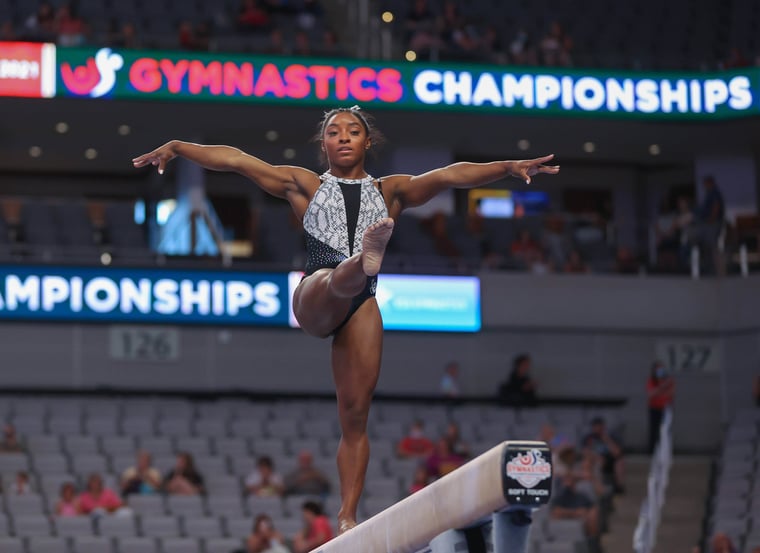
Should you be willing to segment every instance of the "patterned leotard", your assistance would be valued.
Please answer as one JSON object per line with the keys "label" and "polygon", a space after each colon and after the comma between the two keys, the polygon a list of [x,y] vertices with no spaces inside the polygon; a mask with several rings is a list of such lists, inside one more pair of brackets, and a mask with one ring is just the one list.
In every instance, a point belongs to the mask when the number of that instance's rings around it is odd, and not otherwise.
{"label": "patterned leotard", "polygon": [[[306,239],[307,259],[305,270],[307,276],[322,268],[335,268],[341,262],[351,256],[362,251],[362,238],[367,228],[380,219],[388,217],[388,211],[382,193],[380,180],[377,188],[371,175],[361,179],[338,179],[328,171],[319,177],[322,182],[308,206],[303,218],[303,225]],[[367,284],[362,292],[354,298],[347,317],[333,333],[337,332],[350,318],[366,299],[375,295],[377,280],[376,276],[367,278]]]}

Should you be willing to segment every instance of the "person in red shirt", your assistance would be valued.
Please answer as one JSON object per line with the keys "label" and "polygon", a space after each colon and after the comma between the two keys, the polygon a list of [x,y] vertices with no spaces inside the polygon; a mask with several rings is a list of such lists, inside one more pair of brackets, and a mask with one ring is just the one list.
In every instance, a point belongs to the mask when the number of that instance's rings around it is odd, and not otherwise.
{"label": "person in red shirt", "polygon": [[668,375],[663,363],[659,361],[655,361],[651,367],[650,376],[647,382],[646,387],[648,399],[649,413],[649,451],[653,452],[659,440],[659,433],[665,410],[672,405],[674,394],[675,381],[673,377]]}
{"label": "person in red shirt", "polygon": [[80,494],[78,501],[80,512],[83,514],[101,514],[114,512],[122,507],[123,503],[117,494],[111,489],[104,487],[102,477],[96,473],[89,475],[86,491]]}
{"label": "person in red shirt", "polygon": [[464,464],[465,459],[452,451],[449,441],[445,438],[441,438],[438,442],[434,452],[427,458],[426,465],[429,476],[434,480],[442,477]]}
{"label": "person in red shirt", "polygon": [[407,436],[400,441],[397,447],[397,455],[402,458],[414,458],[425,459],[434,452],[434,443],[424,435],[424,423],[420,420],[416,420],[411,426]]}
{"label": "person in red shirt", "polygon": [[293,541],[294,553],[307,553],[331,540],[335,536],[328,517],[323,512],[321,507],[318,503],[311,501],[306,501],[302,506],[303,517],[305,524],[305,528],[295,536]]}

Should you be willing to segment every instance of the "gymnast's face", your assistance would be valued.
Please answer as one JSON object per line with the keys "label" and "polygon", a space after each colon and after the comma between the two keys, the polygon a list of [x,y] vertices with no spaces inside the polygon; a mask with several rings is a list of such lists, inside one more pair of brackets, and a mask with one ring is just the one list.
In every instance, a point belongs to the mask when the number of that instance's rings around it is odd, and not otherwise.
{"label": "gymnast's face", "polygon": [[365,155],[371,144],[367,131],[360,119],[355,115],[349,112],[339,112],[332,116],[325,125],[322,140],[322,146],[331,167],[334,166],[348,168],[364,162]]}

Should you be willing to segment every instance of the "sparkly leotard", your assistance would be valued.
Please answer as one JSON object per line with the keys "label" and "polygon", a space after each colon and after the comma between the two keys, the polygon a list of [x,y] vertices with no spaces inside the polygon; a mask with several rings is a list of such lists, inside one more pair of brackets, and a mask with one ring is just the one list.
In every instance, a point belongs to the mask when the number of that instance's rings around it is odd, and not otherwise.
{"label": "sparkly leotard", "polygon": [[[340,262],[355,254],[362,251],[362,238],[367,228],[380,219],[388,217],[388,211],[382,194],[381,181],[376,188],[371,175],[361,179],[338,179],[328,171],[320,176],[321,184],[308,206],[303,218],[303,225],[306,239],[307,259],[305,272],[307,276],[322,268],[336,268]],[[376,294],[377,276],[367,278],[367,284],[362,292],[354,297],[347,317],[333,333],[337,332],[351,317],[365,300]]]}

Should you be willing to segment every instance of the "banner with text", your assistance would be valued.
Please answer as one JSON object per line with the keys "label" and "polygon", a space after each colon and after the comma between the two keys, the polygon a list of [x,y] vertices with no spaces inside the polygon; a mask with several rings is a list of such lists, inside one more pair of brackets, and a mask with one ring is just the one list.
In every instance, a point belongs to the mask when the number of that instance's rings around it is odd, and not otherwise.
{"label": "banner with text", "polygon": [[358,103],[362,106],[412,110],[441,110],[517,114],[576,115],[639,118],[708,119],[753,116],[760,112],[760,67],[717,72],[642,72],[450,64],[410,63],[287,57],[237,54],[151,51],[102,48],[57,48],[51,44],[40,45],[0,42],[0,96],[68,97],[233,102],[260,104],[333,106]]}
{"label": "banner with text", "polygon": [[[298,326],[289,307],[302,273],[259,273],[226,271],[14,266],[0,266],[0,320],[28,320],[233,325]],[[380,275],[377,296],[386,329],[473,332],[480,330],[480,299],[479,280],[475,277],[455,277],[404,275]]]}

